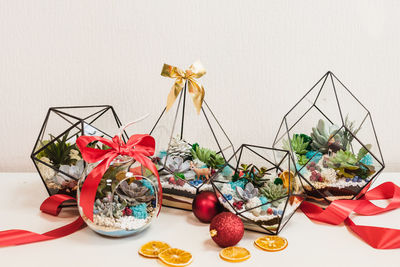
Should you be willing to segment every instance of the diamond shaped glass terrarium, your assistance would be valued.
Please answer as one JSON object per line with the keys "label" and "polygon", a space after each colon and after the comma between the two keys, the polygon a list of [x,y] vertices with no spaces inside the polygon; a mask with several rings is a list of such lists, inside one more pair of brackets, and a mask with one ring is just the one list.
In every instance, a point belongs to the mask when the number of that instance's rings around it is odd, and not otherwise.
{"label": "diamond shaped glass terrarium", "polygon": [[163,190],[163,205],[188,210],[192,210],[192,202],[196,194],[200,191],[212,191],[212,185],[206,182],[217,169],[225,164],[226,160],[234,154],[234,149],[231,141],[214,114],[205,100],[203,102],[200,114],[197,114],[191,98],[187,88],[187,82],[170,110],[164,109],[150,133],[156,139],[156,156],[154,160],[159,171],[161,183]]}
{"label": "diamond shaped glass terrarium", "polygon": [[291,159],[289,151],[258,146],[244,144],[237,150],[236,154],[237,160],[230,161],[216,173],[212,176],[212,183],[216,194],[220,202],[225,208],[239,216],[243,221],[246,229],[273,234],[278,234],[287,223],[304,199],[303,190],[298,177],[294,176],[294,172],[291,168]]}
{"label": "diamond shaped glass terrarium", "polygon": [[295,166],[296,173],[301,177],[301,181],[309,200],[326,207],[331,201],[338,199],[352,199],[361,196],[369,187],[374,179],[384,169],[384,162],[370,113],[365,107],[332,72],[327,72],[300,100],[284,117],[273,144],[273,148],[283,148],[289,150]]}
{"label": "diamond shaped glass terrarium", "polygon": [[[48,111],[36,142],[32,152],[31,157],[50,196],[58,193],[75,196],[77,187],[77,182],[82,175],[86,165],[75,143],[78,136],[85,135],[99,136],[108,138],[112,138],[119,130],[121,123],[112,106],[106,105],[99,106],[84,106],[62,107],[51,107]],[[94,147],[99,145],[93,142]],[[127,137],[125,132],[123,138]]]}

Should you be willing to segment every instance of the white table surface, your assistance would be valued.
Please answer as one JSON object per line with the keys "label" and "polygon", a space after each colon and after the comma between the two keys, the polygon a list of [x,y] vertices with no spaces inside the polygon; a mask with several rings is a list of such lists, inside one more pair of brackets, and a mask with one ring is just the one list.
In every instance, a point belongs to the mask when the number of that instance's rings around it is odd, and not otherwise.
{"label": "white table surface", "polygon": [[[143,244],[151,240],[159,240],[167,242],[172,246],[190,251],[194,257],[191,266],[230,266],[234,265],[247,266],[340,266],[400,266],[400,249],[392,250],[375,250],[354,235],[344,226],[333,226],[311,222],[305,215],[298,211],[280,234],[288,239],[289,245],[284,251],[274,253],[261,251],[253,246],[253,241],[263,235],[255,232],[246,231],[243,238],[238,245],[247,248],[251,253],[251,259],[241,263],[229,263],[220,259],[218,255],[220,249],[211,239],[208,232],[208,224],[200,223],[191,212],[167,208],[163,208],[159,216],[147,230],[134,236],[116,239],[103,237],[86,228],[66,237],[55,240],[19,246],[0,248],[0,267],[17,266],[41,267],[52,266],[124,266],[163,266],[156,260],[146,259],[138,255],[137,250]],[[73,220],[78,213],[74,210],[64,211],[57,217],[41,213],[39,209],[40,204],[47,196],[45,189],[37,173],[0,173],[1,188],[0,193],[0,207],[1,217],[0,230],[15,229],[23,229],[41,233],[63,225]],[[353,217],[356,223],[395,228],[400,228],[400,209],[388,213],[371,217]],[[392,181],[400,186],[400,174],[392,173],[383,173],[374,184],[375,186],[386,181]]]}

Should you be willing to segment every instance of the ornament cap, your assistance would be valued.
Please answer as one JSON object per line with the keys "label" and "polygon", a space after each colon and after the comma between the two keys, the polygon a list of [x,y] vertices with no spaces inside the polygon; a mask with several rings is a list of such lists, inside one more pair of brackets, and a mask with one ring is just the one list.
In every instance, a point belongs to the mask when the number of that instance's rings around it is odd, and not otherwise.
{"label": "ornament cap", "polygon": [[211,231],[210,229],[210,233],[211,237],[215,237],[217,234],[217,230],[216,229],[212,229]]}

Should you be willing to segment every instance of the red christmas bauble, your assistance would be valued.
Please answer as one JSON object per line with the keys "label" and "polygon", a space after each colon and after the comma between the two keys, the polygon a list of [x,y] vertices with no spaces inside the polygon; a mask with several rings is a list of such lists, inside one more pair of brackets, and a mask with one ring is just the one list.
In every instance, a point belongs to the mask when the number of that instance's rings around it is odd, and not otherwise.
{"label": "red christmas bauble", "polygon": [[244,227],[243,223],[240,218],[236,215],[232,213],[228,212],[222,212],[213,218],[210,225],[210,234],[213,240],[221,247],[227,247],[236,245],[242,238],[244,233]]}
{"label": "red christmas bauble", "polygon": [[222,207],[217,198],[214,192],[200,192],[194,199],[192,205],[192,209],[194,214],[199,220],[203,222],[208,223],[213,219],[213,217],[222,211]]}

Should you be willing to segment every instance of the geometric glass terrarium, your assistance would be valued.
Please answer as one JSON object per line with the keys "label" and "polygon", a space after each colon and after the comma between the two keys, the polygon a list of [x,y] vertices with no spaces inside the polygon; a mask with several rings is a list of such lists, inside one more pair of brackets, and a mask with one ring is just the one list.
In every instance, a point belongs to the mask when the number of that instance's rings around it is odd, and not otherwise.
{"label": "geometric glass terrarium", "polygon": [[224,130],[205,100],[203,101],[200,114],[197,113],[192,101],[186,81],[175,102],[169,110],[164,109],[150,132],[156,141],[156,156],[154,160],[159,172],[161,183],[163,190],[163,205],[188,210],[192,210],[192,202],[194,198],[199,191],[213,191],[212,187],[208,180],[217,169],[225,164],[226,160],[234,154],[234,148],[232,143]]}
{"label": "geometric glass terrarium", "polygon": [[[77,138],[82,135],[97,136],[108,138],[112,138],[119,130],[121,123],[112,106],[108,105],[100,105],[98,106],[82,106],[60,107],[51,107],[48,111],[32,152],[31,157],[40,176],[50,196],[56,194],[67,194],[75,197],[77,188],[77,182],[82,175],[86,166],[81,154],[75,143]],[[93,147],[101,148],[102,144],[92,143]],[[121,137],[126,140],[126,133]]]}
{"label": "geometric glass terrarium", "polygon": [[283,148],[290,151],[296,172],[301,178],[301,182],[309,200],[321,206],[326,206],[332,201],[338,199],[351,199],[359,197],[366,191],[377,176],[384,168],[384,162],[372,119],[369,111],[332,72],[327,72],[300,100],[284,117],[273,144],[273,148]]}
{"label": "geometric glass terrarium", "polygon": [[287,223],[304,199],[303,190],[298,177],[294,176],[294,172],[291,168],[291,159],[289,151],[253,145],[244,144],[236,152],[237,160],[230,161],[213,176],[212,181],[215,192],[221,204],[227,209],[241,218],[244,224],[246,229],[273,234],[278,234]]}

